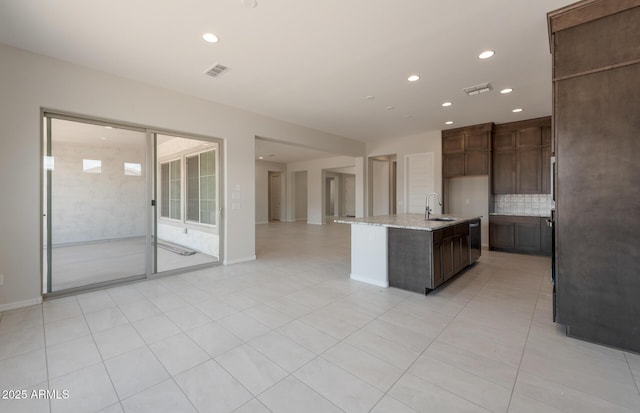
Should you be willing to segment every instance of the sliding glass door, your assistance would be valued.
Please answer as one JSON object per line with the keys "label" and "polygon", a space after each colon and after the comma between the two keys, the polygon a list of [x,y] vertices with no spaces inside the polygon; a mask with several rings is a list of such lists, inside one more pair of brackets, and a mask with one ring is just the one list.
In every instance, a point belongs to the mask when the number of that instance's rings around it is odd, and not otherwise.
{"label": "sliding glass door", "polygon": [[44,140],[43,193],[43,293],[54,293],[104,285],[149,277],[155,274],[218,263],[220,254],[220,156],[220,143],[160,134],[146,129],[99,122],[46,113],[43,119]]}
{"label": "sliding glass door", "polygon": [[122,279],[146,275],[147,233],[147,136],[145,132],[51,117],[46,117],[46,156],[45,161],[47,208],[44,215],[48,218],[44,238],[47,251],[47,267],[46,292],[53,292]]}
{"label": "sliding glass door", "polygon": [[158,133],[155,135],[157,151],[157,174],[156,197],[158,204],[156,211],[156,260],[156,271],[162,272],[200,265],[219,262],[220,252],[220,155],[220,143]]}

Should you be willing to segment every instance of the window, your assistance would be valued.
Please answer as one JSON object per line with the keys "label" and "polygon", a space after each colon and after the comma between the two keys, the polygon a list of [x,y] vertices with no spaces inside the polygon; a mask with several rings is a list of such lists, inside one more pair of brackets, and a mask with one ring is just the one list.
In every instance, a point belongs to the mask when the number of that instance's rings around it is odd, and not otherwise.
{"label": "window", "polygon": [[181,219],[181,160],[177,160],[161,164],[161,217],[165,217],[173,219]]}
{"label": "window", "polygon": [[124,175],[131,176],[142,176],[142,165],[139,163],[131,163],[125,162],[124,165]]}
{"label": "window", "polygon": [[216,225],[216,201],[215,196],[216,192],[215,183],[215,152],[213,150],[192,156],[186,158],[187,186],[187,220],[205,224]]}
{"label": "window", "polygon": [[[216,225],[216,176],[215,150],[184,156],[184,166],[185,174],[184,178],[185,194],[184,208],[185,212],[185,221],[211,225]],[[161,217],[166,217],[174,219],[181,219],[181,207],[182,203],[180,195],[182,178],[181,169],[182,159],[161,164],[160,176],[161,186]]]}
{"label": "window", "polygon": [[83,172],[87,173],[91,173],[100,174],[101,172],[101,160],[97,160],[83,159]]}

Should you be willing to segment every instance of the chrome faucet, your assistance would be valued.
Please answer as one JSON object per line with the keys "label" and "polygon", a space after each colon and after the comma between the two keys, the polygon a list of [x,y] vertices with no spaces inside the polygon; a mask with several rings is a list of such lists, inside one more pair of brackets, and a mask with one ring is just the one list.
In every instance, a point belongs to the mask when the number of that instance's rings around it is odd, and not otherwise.
{"label": "chrome faucet", "polygon": [[431,211],[429,204],[429,200],[432,195],[435,195],[438,202],[441,207],[442,203],[438,194],[434,192],[430,193],[426,196],[426,198],[425,219],[428,220],[429,220]]}

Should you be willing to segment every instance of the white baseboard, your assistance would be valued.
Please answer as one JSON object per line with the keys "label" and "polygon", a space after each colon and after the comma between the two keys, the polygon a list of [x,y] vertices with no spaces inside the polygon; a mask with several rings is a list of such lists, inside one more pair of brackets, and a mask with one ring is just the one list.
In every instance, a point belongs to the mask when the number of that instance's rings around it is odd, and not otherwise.
{"label": "white baseboard", "polygon": [[382,282],[378,280],[365,276],[358,275],[351,272],[350,277],[351,279],[357,281],[364,282],[373,285],[385,288],[389,287],[388,281],[386,282]]}
{"label": "white baseboard", "polygon": [[256,256],[254,254],[253,256],[240,258],[238,259],[230,260],[226,260],[222,263],[225,265],[231,265],[240,263],[245,262],[252,261],[256,260]]}
{"label": "white baseboard", "polygon": [[259,225],[268,224],[268,221],[264,221],[260,222],[256,222],[256,225]]}
{"label": "white baseboard", "polygon": [[42,297],[36,297],[36,298],[25,300],[10,303],[2,304],[0,306],[0,312],[7,311],[24,307],[40,304],[42,303]]}

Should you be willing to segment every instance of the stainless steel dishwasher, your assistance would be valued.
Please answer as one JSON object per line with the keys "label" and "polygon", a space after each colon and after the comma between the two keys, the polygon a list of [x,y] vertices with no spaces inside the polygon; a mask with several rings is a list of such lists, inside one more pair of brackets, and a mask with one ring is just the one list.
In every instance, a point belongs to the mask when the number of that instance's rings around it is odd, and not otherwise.
{"label": "stainless steel dishwasher", "polygon": [[481,255],[481,223],[480,219],[469,221],[469,243],[470,247],[469,250],[470,260],[470,264],[474,263],[478,260]]}

